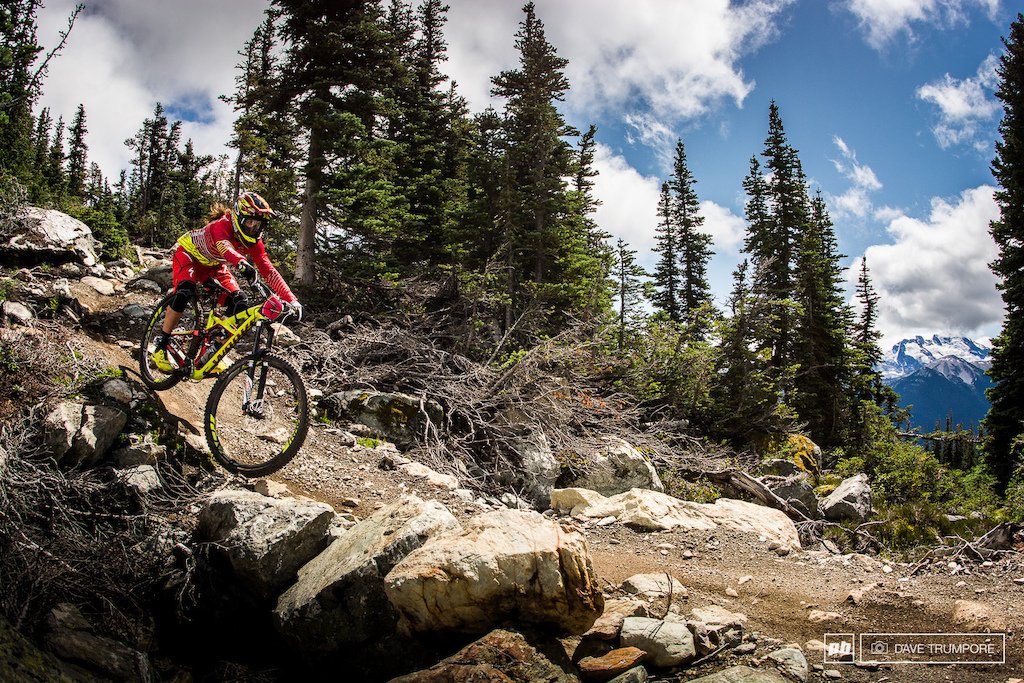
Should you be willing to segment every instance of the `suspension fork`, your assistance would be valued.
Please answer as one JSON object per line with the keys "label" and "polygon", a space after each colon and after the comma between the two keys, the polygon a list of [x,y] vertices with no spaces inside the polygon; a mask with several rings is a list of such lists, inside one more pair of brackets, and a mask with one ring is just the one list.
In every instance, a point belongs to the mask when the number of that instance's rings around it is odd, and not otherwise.
{"label": "suspension fork", "polygon": [[[243,405],[243,411],[248,412],[252,409],[253,388],[255,388],[256,404],[260,403],[264,395],[268,368],[265,364],[260,363],[260,372],[257,380],[256,373],[256,365],[269,351],[272,345],[274,335],[274,331],[268,320],[262,319],[256,325],[253,349],[248,362]],[[266,343],[261,345],[261,339],[266,336]]]}

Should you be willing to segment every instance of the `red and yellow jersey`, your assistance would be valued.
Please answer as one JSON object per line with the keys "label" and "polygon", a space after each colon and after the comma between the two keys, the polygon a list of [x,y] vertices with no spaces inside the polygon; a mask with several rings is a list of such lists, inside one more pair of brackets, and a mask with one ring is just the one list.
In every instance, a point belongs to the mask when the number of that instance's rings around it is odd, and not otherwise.
{"label": "red and yellow jersey", "polygon": [[229,264],[236,266],[248,256],[267,283],[281,299],[288,302],[297,300],[271,262],[266,252],[262,239],[258,240],[252,247],[247,248],[236,240],[229,213],[201,228],[184,233],[176,242],[198,265],[208,267]]}

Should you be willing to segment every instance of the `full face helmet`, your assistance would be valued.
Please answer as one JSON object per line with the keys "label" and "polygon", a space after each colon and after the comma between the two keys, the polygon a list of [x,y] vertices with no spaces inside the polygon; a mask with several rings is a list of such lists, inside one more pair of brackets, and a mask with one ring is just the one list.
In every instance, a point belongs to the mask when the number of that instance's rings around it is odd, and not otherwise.
{"label": "full face helmet", "polygon": [[253,246],[260,239],[269,220],[275,216],[274,212],[266,201],[259,194],[252,192],[248,192],[239,197],[232,213],[232,220],[234,231],[240,242],[248,247]]}

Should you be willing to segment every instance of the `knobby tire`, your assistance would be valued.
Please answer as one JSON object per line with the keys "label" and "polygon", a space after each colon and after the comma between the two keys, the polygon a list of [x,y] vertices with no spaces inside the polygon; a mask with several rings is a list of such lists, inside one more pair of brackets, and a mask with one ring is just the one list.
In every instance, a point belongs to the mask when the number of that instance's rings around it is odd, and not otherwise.
{"label": "knobby tire", "polygon": [[213,456],[227,471],[250,477],[264,476],[279,470],[295,456],[305,440],[308,427],[308,401],[305,386],[297,370],[287,361],[275,355],[266,355],[256,365],[251,398],[255,398],[261,374],[265,369],[267,374],[263,402],[247,410],[243,407],[250,357],[240,359],[220,375],[210,393],[204,416],[207,442]]}

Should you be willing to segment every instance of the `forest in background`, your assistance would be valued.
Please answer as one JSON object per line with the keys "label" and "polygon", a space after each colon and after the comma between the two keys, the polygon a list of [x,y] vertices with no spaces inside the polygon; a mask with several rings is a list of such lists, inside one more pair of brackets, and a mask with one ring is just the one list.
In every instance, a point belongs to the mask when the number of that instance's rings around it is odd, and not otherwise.
{"label": "forest in background", "polygon": [[[106,257],[135,259],[131,245],[169,248],[183,231],[203,225],[211,203],[233,201],[240,189],[262,193],[281,217],[267,231],[270,254],[313,312],[363,310],[383,315],[402,298],[372,296],[377,290],[435,286],[459,313],[459,324],[446,332],[451,351],[498,365],[513,363],[541,343],[588,338],[580,354],[590,364],[596,392],[628,393],[653,420],[685,421],[692,436],[739,451],[764,448],[777,434],[804,433],[822,447],[837,473],[868,472],[885,505],[983,509],[1019,516],[1024,502],[1019,446],[982,454],[973,427],[934,433],[927,449],[901,436],[907,417],[878,374],[877,297],[865,262],[857,280],[855,309],[844,300],[842,258],[825,201],[809,184],[774,103],[769,108],[763,149],[752,151],[747,177],[736,180],[746,193],[745,261],[737,268],[724,310],[717,309],[705,273],[715,245],[702,228],[698,194],[681,139],[659,198],[655,272],[644,273],[628,243],[611,239],[594,220],[595,127],[580,131],[566,124],[558,108],[571,83],[531,1],[513,39],[520,66],[491,77],[492,92],[505,106],[473,115],[442,71],[446,6],[439,0],[340,3],[272,0],[263,23],[240,49],[236,91],[225,95],[236,111],[231,159],[200,155],[159,103],[126,145],[132,150],[131,166],[112,180],[88,160],[87,112],[80,106],[68,123],[60,113],[36,109],[50,59],[59,59],[60,46],[45,53],[35,40],[36,0],[19,0],[0,7],[0,177],[5,201],[57,208],[84,221],[102,242]],[[1010,51],[1001,70],[1021,69]]]}

